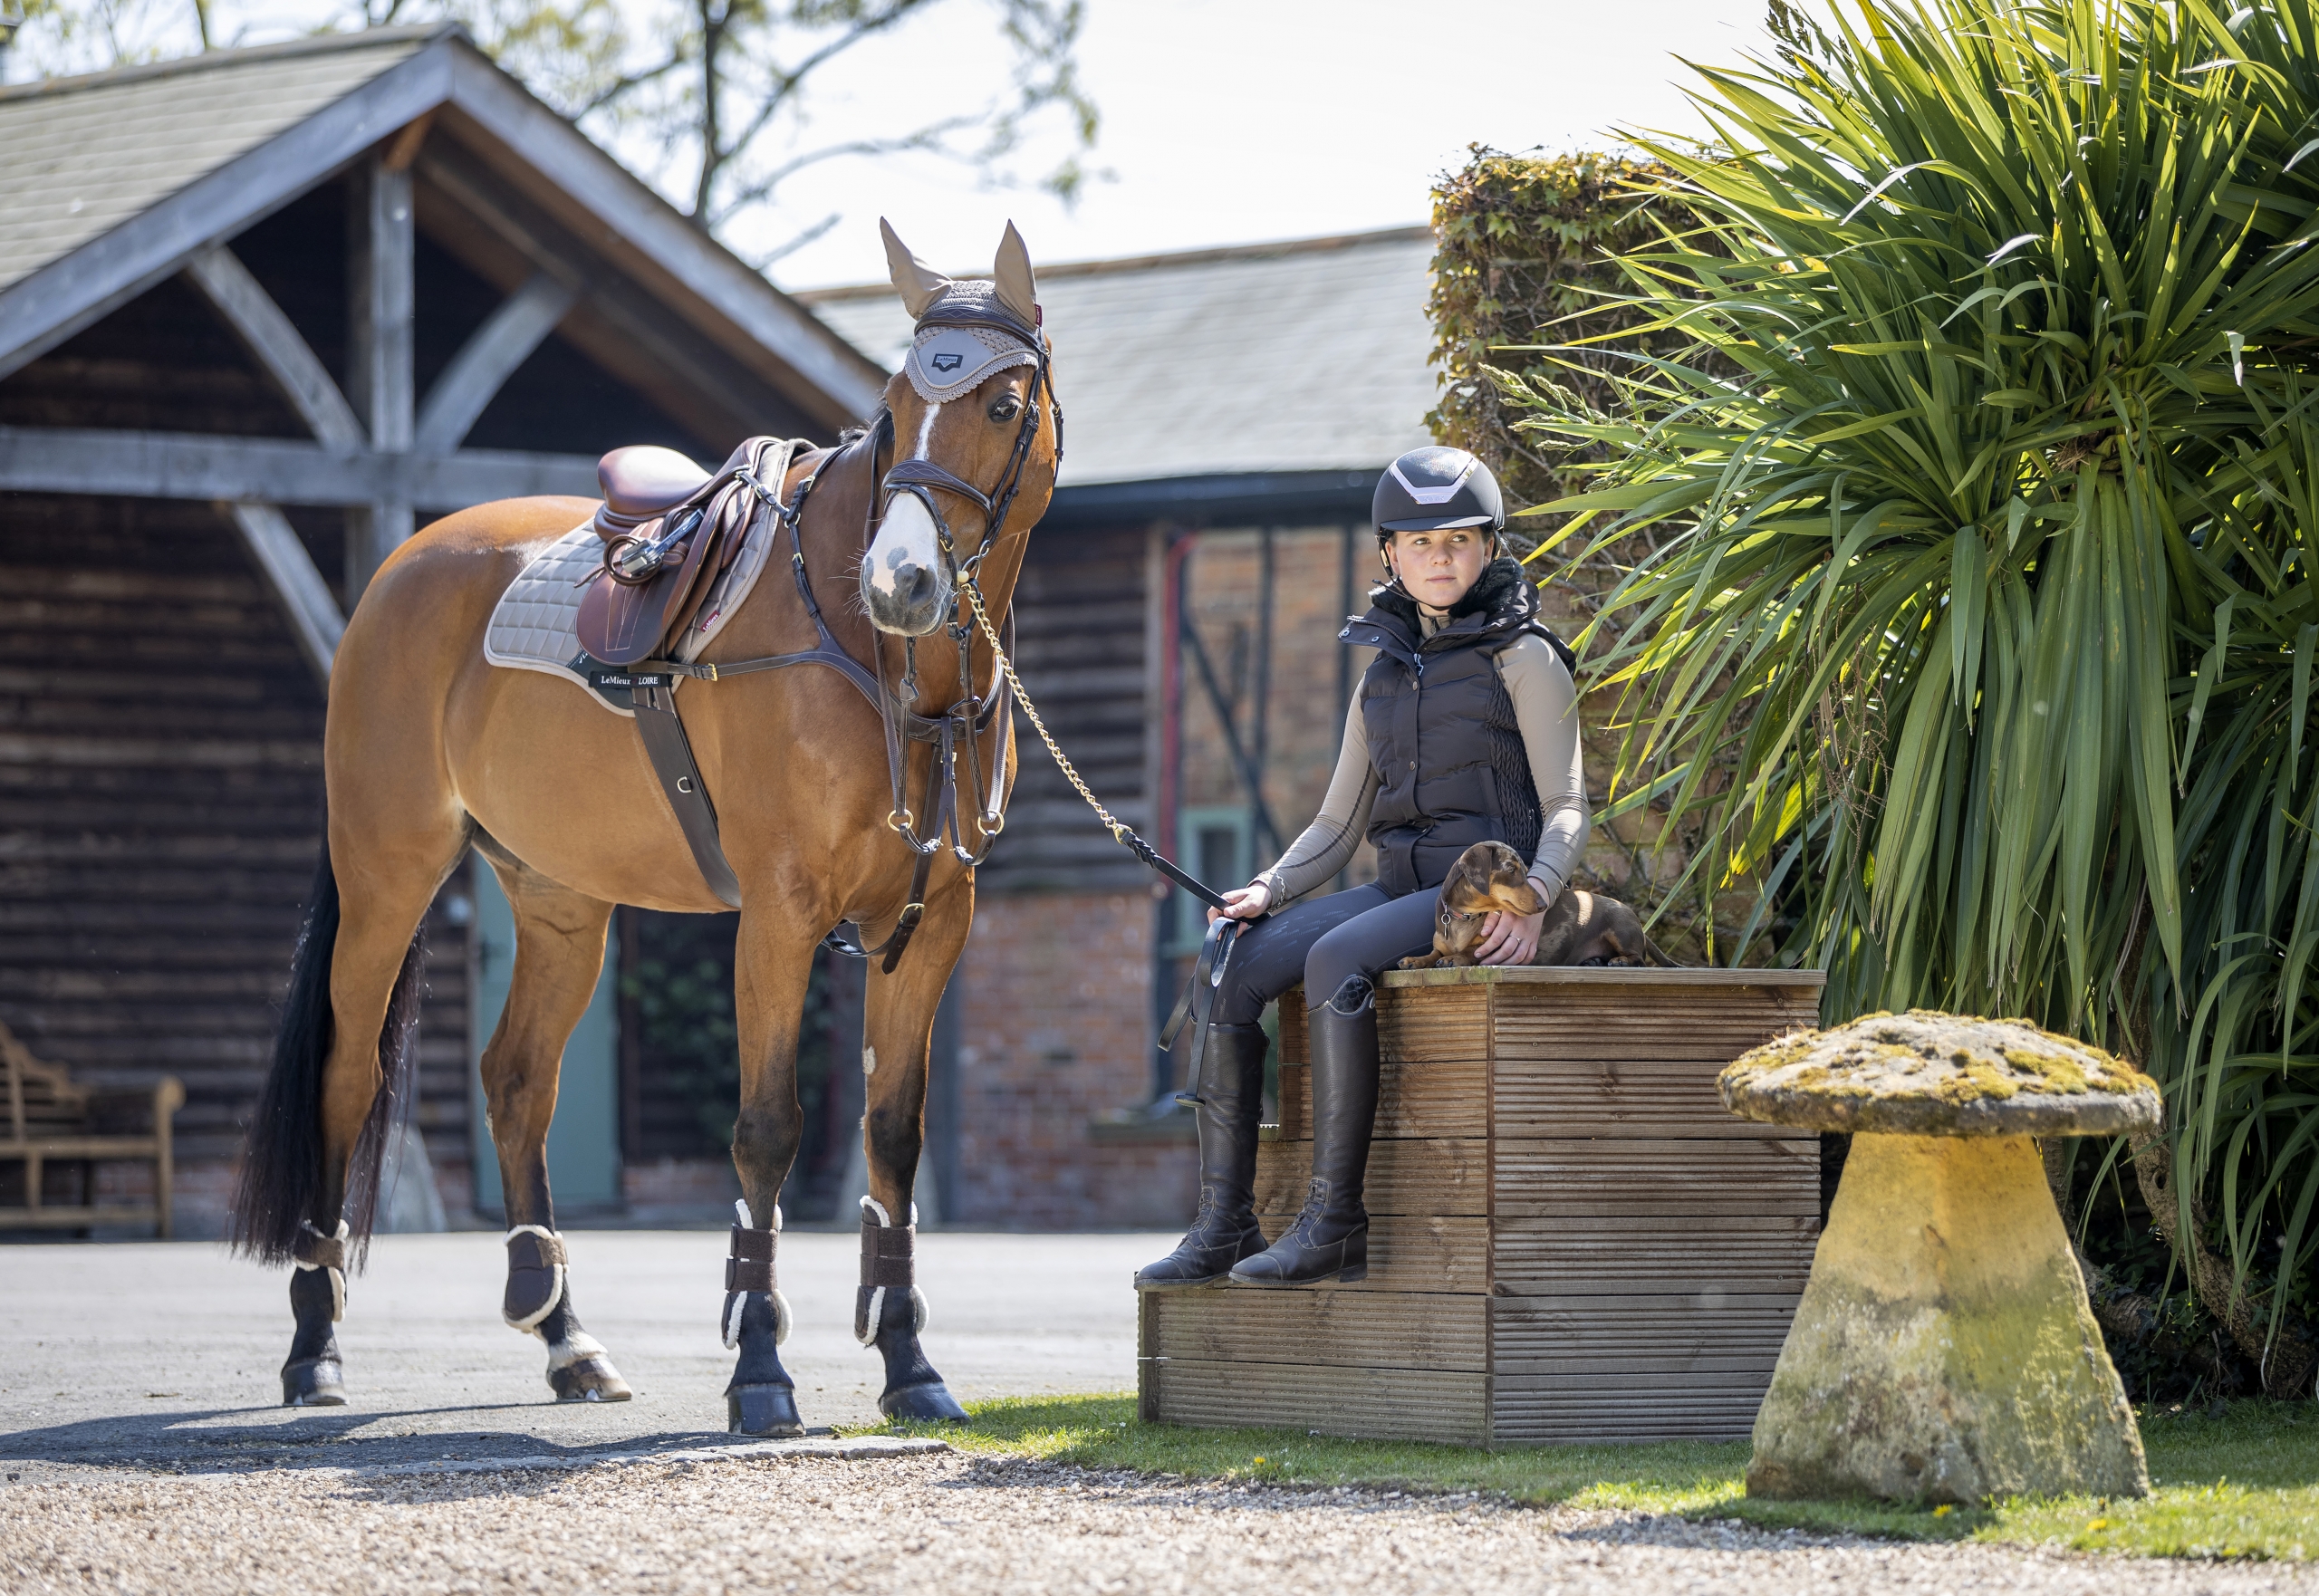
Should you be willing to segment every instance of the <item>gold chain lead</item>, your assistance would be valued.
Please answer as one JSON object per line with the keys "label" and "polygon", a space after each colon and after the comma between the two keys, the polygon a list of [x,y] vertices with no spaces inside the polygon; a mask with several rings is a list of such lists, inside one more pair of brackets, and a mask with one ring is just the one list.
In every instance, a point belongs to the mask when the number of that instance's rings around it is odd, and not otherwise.
{"label": "gold chain lead", "polygon": [[1078,794],[1088,803],[1116,841],[1125,844],[1131,829],[1114,818],[1084,782],[1073,763],[1045,726],[1044,720],[1023,684],[983,606],[977,584],[971,577],[961,582],[978,627],[993,650],[996,660],[1044,745]]}

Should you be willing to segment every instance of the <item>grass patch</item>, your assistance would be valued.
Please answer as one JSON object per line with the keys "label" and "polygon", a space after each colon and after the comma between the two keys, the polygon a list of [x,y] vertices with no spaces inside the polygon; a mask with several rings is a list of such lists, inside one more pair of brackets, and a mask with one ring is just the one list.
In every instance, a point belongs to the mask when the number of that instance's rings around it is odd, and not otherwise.
{"label": "grass patch", "polygon": [[1745,1442],[1673,1442],[1577,1445],[1491,1452],[1450,1446],[1352,1440],[1265,1428],[1212,1431],[1140,1423],[1130,1395],[996,1399],[971,1405],[968,1426],[898,1425],[863,1432],[938,1435],[967,1454],[1031,1457],[1086,1467],[1230,1481],[1385,1487],[1425,1495],[1476,1491],[1525,1503],[1736,1519],[1759,1527],[1929,1540],[1975,1540],[2156,1555],[2299,1560],[2319,1559],[2319,1404],[2247,1400],[2203,1413],[2141,1412],[2156,1495],[2140,1503],[2087,1498],[2015,1499],[1971,1509],[1922,1508],[1862,1501],[1785,1503],[1747,1500],[1742,1481],[1749,1448]]}

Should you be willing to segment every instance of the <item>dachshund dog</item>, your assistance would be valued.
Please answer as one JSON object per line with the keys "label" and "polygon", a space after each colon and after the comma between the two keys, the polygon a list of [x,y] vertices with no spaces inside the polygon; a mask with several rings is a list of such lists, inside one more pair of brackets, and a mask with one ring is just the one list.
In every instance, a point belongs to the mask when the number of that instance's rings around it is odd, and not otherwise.
{"label": "dachshund dog", "polygon": [[[1403,968],[1476,965],[1487,915],[1498,911],[1527,916],[1547,907],[1526,876],[1526,863],[1509,846],[1495,841],[1474,844],[1458,858],[1440,889],[1432,952],[1400,961]],[[1556,897],[1547,913],[1531,964],[1543,966],[1677,965],[1647,937],[1634,911],[1621,901],[1571,888]]]}

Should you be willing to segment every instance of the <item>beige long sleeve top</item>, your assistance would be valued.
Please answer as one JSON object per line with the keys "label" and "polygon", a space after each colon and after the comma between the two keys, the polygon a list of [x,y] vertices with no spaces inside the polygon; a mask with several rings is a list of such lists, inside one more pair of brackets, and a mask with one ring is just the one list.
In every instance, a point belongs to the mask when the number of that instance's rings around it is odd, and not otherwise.
{"label": "beige long sleeve top", "polygon": [[[1529,873],[1540,882],[1550,901],[1563,890],[1585,850],[1591,828],[1583,777],[1576,691],[1571,675],[1553,649],[1542,638],[1525,634],[1496,655],[1495,663],[1512,703],[1542,809],[1542,832]],[[1320,888],[1344,868],[1365,834],[1381,781],[1370,755],[1358,694],[1348,709],[1341,754],[1318,815],[1274,865],[1256,878],[1269,887],[1274,909]]]}

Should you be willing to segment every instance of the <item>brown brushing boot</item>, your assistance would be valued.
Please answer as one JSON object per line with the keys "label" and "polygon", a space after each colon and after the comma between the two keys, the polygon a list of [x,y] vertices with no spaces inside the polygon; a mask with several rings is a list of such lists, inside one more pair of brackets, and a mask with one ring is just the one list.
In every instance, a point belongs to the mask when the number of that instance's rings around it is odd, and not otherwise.
{"label": "brown brushing boot", "polygon": [[1201,1178],[1198,1207],[1190,1229],[1173,1254],[1135,1274],[1137,1289],[1189,1287],[1220,1283],[1235,1264],[1264,1250],[1265,1241],[1253,1213],[1253,1185],[1260,1116],[1263,1069],[1270,1041],[1259,1025],[1210,1024],[1194,1103],[1198,1139]]}
{"label": "brown brushing boot", "polygon": [[1377,1102],[1380,1064],[1373,989],[1368,979],[1350,978],[1326,1004],[1309,1012],[1312,1094],[1314,1132],[1312,1176],[1306,1205],[1286,1232],[1266,1251],[1231,1270],[1233,1284],[1275,1287],[1308,1284],[1332,1278],[1346,1284],[1365,1279],[1368,1218],[1361,1199]]}

